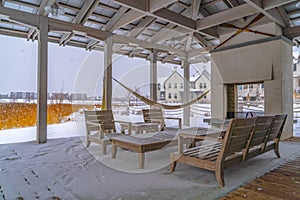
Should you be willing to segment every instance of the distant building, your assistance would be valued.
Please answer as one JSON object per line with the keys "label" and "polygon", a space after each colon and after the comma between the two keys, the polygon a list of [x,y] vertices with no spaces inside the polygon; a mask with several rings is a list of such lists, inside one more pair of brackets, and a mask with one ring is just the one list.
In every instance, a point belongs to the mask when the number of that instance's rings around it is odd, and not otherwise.
{"label": "distant building", "polygon": [[70,96],[70,99],[73,100],[87,100],[88,98],[87,99],[87,94],[83,93],[85,94],[79,93],[74,93],[76,94],[72,93]]}
{"label": "distant building", "polygon": [[250,84],[238,85],[238,95],[240,100],[246,101],[250,101],[263,100],[264,98],[264,85],[263,83],[259,83],[257,84]]}
{"label": "distant building", "polygon": [[9,95],[7,94],[0,94],[0,99],[8,99],[9,97]]}
{"label": "distant building", "polygon": [[37,93],[31,92],[10,92],[9,98],[12,99],[21,99],[30,100],[37,99]]}
{"label": "distant building", "polygon": [[294,96],[298,98],[300,97],[300,64],[299,60],[300,58],[300,54],[298,58],[294,58],[293,63],[293,82]]}
{"label": "distant building", "polygon": [[[180,74],[178,72],[175,68],[171,75],[168,77],[162,77],[158,78],[158,94],[159,100],[164,101],[168,103],[176,103],[183,102],[184,88],[184,77]],[[204,92],[211,88],[211,77],[209,73],[205,70],[199,75],[190,77],[190,99],[194,99],[201,95]],[[206,102],[210,101],[210,94],[206,94],[208,95],[205,95],[202,101],[206,101]]]}

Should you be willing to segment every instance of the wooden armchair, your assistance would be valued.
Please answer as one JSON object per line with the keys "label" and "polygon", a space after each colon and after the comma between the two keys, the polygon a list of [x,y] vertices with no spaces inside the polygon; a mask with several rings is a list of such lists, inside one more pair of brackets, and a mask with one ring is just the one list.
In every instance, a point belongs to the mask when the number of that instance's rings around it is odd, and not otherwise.
{"label": "wooden armchair", "polygon": [[144,121],[144,122],[149,123],[158,123],[160,127],[160,131],[161,131],[165,130],[166,126],[165,119],[176,120],[178,120],[178,126],[180,130],[182,127],[182,122],[181,118],[169,117],[165,117],[164,118],[162,109],[144,109],[142,110]]}
{"label": "wooden armchair", "polygon": [[128,123],[129,126],[131,126],[131,122],[127,122],[115,121],[113,115],[112,110],[102,110],[100,111],[86,111],[84,112],[85,116],[86,130],[86,145],[88,148],[91,142],[92,142],[103,145],[102,146],[102,153],[106,155],[106,151],[107,145],[111,143],[109,139],[113,136],[114,136],[122,134],[116,132],[115,124],[116,122],[121,123]]}

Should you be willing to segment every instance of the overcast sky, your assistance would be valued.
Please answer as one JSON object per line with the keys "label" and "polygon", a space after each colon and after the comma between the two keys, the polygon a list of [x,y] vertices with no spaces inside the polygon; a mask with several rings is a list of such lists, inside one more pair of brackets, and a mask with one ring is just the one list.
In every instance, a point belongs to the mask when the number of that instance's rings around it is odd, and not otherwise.
{"label": "overcast sky", "polygon": [[[83,49],[69,46],[61,47],[57,44],[49,43],[48,54],[48,88],[49,92],[87,93],[90,96],[102,94],[103,62],[103,52],[95,51],[87,51]],[[25,39],[4,36],[0,35],[0,72],[1,76],[0,83],[0,93],[7,94],[12,91],[31,92],[36,92],[36,85],[37,80],[36,76],[37,66],[37,42],[32,42]],[[113,55],[113,77],[119,80],[133,89],[146,87],[149,83],[149,62],[143,59],[133,58],[129,58],[125,56]],[[158,63],[158,77],[166,77],[170,75],[175,65],[165,64]],[[114,96],[124,95],[125,91],[114,84],[113,92]],[[204,70],[202,65],[191,65],[191,74]],[[182,74],[182,70],[178,65],[178,71]]]}

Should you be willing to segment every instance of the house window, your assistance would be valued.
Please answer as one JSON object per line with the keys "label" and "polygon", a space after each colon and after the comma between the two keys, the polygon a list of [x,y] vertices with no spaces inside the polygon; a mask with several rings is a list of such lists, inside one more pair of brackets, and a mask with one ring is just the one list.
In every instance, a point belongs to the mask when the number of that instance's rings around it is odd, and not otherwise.
{"label": "house window", "polygon": [[297,65],[295,64],[293,64],[293,71],[297,71]]}
{"label": "house window", "polygon": [[171,93],[168,93],[168,98],[171,99],[172,97],[171,98]]}
{"label": "house window", "polygon": [[264,83],[262,83],[261,86],[262,89],[264,89]]}
{"label": "house window", "polygon": [[177,99],[177,93],[174,94],[174,99]]}
{"label": "house window", "polygon": [[243,88],[244,89],[248,89],[248,85],[244,85]]}
{"label": "house window", "polygon": [[184,87],[183,83],[180,83],[180,88],[183,89],[183,85]]}
{"label": "house window", "polygon": [[161,89],[161,84],[159,83],[158,82],[157,89],[158,90],[160,91]]}
{"label": "house window", "polygon": [[199,84],[200,89],[204,88],[203,87],[202,83]]}
{"label": "house window", "polygon": [[171,88],[171,83],[169,83],[168,86],[168,88]]}
{"label": "house window", "polygon": [[203,88],[206,89],[207,87],[206,83],[203,83]]}
{"label": "house window", "polygon": [[253,85],[249,85],[249,88],[252,89],[253,89]]}
{"label": "house window", "polygon": [[177,83],[174,83],[174,88],[177,89]]}

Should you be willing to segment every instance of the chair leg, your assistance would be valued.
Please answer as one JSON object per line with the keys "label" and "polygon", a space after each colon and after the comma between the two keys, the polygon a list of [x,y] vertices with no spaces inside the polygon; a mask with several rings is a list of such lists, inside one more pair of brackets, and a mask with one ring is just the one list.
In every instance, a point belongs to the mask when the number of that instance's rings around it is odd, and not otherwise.
{"label": "chair leg", "polygon": [[217,164],[215,174],[217,181],[221,187],[224,187],[225,186],[224,177],[224,166],[223,168],[222,164]]}
{"label": "chair leg", "polygon": [[88,148],[89,147],[91,142],[88,140],[86,140],[86,148]]}
{"label": "chair leg", "polygon": [[170,163],[170,172],[173,172],[175,170],[177,163],[178,162],[174,161]]}
{"label": "chair leg", "polygon": [[106,153],[107,145],[105,140],[102,140],[102,154],[105,155],[106,155]]}
{"label": "chair leg", "polygon": [[170,171],[173,172],[175,170],[177,163],[175,159],[174,153],[171,153],[170,156]]}
{"label": "chair leg", "polygon": [[115,143],[112,143],[112,144],[112,159],[115,159],[117,151],[117,146],[113,144]]}
{"label": "chair leg", "polygon": [[280,158],[279,147],[279,142],[276,142],[275,145],[274,152],[278,158]]}

